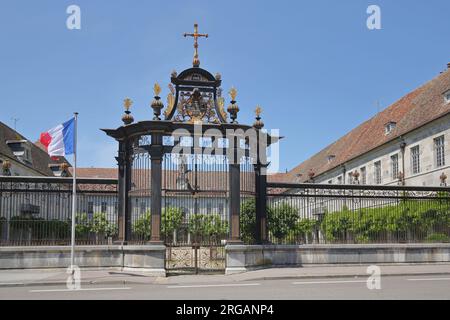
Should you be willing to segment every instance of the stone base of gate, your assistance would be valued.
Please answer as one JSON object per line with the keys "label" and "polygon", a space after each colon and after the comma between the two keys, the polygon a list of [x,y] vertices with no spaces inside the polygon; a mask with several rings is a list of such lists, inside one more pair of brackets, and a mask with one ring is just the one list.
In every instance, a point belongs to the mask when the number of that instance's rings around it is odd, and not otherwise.
{"label": "stone base of gate", "polygon": [[[123,270],[142,272],[152,276],[165,276],[165,245],[123,246],[111,245],[113,246],[77,246],[75,253],[75,264],[81,268],[119,268]],[[70,247],[66,246],[39,246],[33,247],[0,247],[0,269],[18,269],[67,268],[70,264]]]}
{"label": "stone base of gate", "polygon": [[238,273],[261,268],[297,266],[307,265],[360,264],[383,264],[406,263],[427,263],[450,262],[450,244],[373,244],[369,245],[226,245],[226,274]]}

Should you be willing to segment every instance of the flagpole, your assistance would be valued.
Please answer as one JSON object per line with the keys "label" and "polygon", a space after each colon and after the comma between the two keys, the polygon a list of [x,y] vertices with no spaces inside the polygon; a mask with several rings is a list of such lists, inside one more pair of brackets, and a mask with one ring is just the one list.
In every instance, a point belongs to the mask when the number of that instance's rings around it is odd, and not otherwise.
{"label": "flagpole", "polygon": [[72,274],[74,271],[75,259],[74,255],[75,243],[75,213],[77,209],[76,181],[77,159],[77,120],[78,114],[76,111],[74,114],[74,144],[73,163],[74,161],[73,168],[74,168],[73,173],[73,185],[72,208],[72,214],[71,237],[71,266]]}

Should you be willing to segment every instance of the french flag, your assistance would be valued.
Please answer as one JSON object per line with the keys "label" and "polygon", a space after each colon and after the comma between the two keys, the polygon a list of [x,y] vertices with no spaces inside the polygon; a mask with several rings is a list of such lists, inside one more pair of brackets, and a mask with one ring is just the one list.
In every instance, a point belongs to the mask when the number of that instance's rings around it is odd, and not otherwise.
{"label": "french flag", "polygon": [[75,139],[75,117],[45,132],[40,134],[40,142],[45,146],[50,157],[56,157],[69,155],[74,153]]}

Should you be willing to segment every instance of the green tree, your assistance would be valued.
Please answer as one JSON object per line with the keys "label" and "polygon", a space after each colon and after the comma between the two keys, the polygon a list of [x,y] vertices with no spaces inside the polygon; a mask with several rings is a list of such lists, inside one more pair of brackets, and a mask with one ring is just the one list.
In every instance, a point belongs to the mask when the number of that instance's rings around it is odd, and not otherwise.
{"label": "green tree", "polygon": [[107,217],[106,213],[98,212],[100,213],[94,213],[90,230],[95,233],[97,242],[99,241],[100,237],[111,237],[117,234],[117,226],[109,221]]}
{"label": "green tree", "polygon": [[223,238],[227,238],[229,226],[227,221],[223,220],[219,214],[208,214],[205,218],[205,236],[210,238],[213,241],[218,241],[222,239]]}
{"label": "green tree", "polygon": [[151,234],[151,214],[149,210],[148,210],[137,219],[136,220],[132,225],[132,230],[135,236],[136,236],[141,240],[150,240]]}
{"label": "green tree", "polygon": [[302,239],[306,242],[306,239],[311,239],[317,224],[317,221],[312,219],[302,219],[297,222],[297,223],[295,227],[294,234]]}
{"label": "green tree", "polygon": [[181,209],[182,208],[169,207],[167,207],[162,210],[162,214],[161,218],[162,222],[161,231],[163,235],[165,235],[166,239],[172,239],[174,232],[180,229],[183,219],[183,213]]}
{"label": "green tree", "polygon": [[76,224],[75,229],[75,233],[77,238],[87,238],[91,229],[91,222],[90,222],[86,213],[77,213],[75,217],[75,222]]}
{"label": "green tree", "polygon": [[194,214],[190,216],[188,226],[188,231],[194,236],[194,241],[198,242],[205,241],[218,241],[222,238],[226,237],[228,233],[228,222],[222,220],[220,214]]}
{"label": "green tree", "polygon": [[240,226],[241,240],[247,244],[251,244],[255,242],[256,218],[256,209],[255,198],[248,199],[241,203],[240,212]]}
{"label": "green tree", "polygon": [[286,236],[292,234],[296,227],[297,222],[299,218],[297,210],[293,207],[287,203],[283,202],[274,205],[268,212],[268,228],[270,233],[279,241],[285,240]]}

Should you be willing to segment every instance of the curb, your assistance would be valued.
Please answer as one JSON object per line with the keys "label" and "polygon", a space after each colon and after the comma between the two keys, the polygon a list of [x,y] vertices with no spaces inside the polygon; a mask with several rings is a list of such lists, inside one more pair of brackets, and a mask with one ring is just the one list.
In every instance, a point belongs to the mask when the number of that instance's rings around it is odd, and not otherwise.
{"label": "curb", "polygon": [[[242,280],[245,281],[250,281],[273,280],[286,280],[307,279],[318,279],[323,278],[321,279],[336,278],[357,278],[364,277],[366,278],[371,275],[364,273],[359,274],[348,275],[310,275],[288,276],[275,276],[261,277]],[[416,273],[389,273],[381,274],[382,277],[407,276],[429,276],[446,275],[450,275],[450,272],[418,272]]]}
{"label": "curb", "polygon": [[[5,283],[0,283],[0,288],[17,287],[24,287],[47,286],[53,286],[66,285],[66,281],[44,281],[42,282],[27,282]],[[123,280],[111,280],[101,281],[91,280],[89,281],[80,281],[81,286],[82,285],[115,285],[138,284],[142,284],[146,285],[153,284],[153,282],[147,282],[149,283],[135,281]]]}
{"label": "curb", "polygon": [[[319,275],[277,276],[260,277],[244,279],[228,279],[236,282],[243,281],[241,282],[271,280],[290,280],[313,279],[325,279],[342,278],[346,279],[351,278],[360,278],[367,277],[369,274],[362,273],[353,275],[345,274]],[[157,278],[152,278],[152,281],[147,282],[128,280],[96,280],[80,281],[81,285],[156,285],[154,284],[163,285],[181,285],[185,282],[163,283],[158,283]],[[27,282],[5,283],[0,283],[0,288],[17,287],[55,286],[66,285],[66,281],[38,281],[36,282]],[[392,273],[382,274],[382,276],[390,277],[399,276],[437,276],[450,275],[450,272],[434,272],[430,273],[424,272],[412,272],[408,273]]]}

